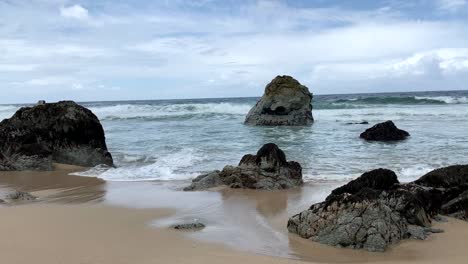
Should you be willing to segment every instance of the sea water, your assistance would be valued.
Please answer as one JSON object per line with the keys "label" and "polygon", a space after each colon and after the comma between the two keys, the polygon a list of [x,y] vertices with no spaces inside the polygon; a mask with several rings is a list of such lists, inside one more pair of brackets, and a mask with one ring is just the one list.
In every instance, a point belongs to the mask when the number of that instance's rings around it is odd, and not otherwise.
{"label": "sea water", "polygon": [[[245,116],[259,98],[252,98],[128,101],[102,102],[85,102],[79,103],[89,108],[98,116],[104,128],[108,147],[114,158],[116,169],[99,166],[78,174],[86,176],[96,176],[109,181],[186,181],[202,173],[222,168],[226,165],[236,165],[244,154],[256,152],[263,144],[273,142],[285,151],[288,159],[297,161],[302,165],[305,181],[312,182],[335,181],[347,181],[369,170],[382,167],[394,170],[402,181],[410,181],[435,168],[455,164],[468,164],[468,91],[451,92],[434,92],[334,95],[315,95],[313,102],[314,125],[305,127],[263,127],[247,126],[243,124]],[[367,142],[360,139],[359,134],[372,125],[387,120],[393,120],[398,127],[409,132],[412,136],[405,141],[389,143]],[[0,119],[10,117],[21,105],[0,105]],[[371,124],[350,124],[365,121]]]}

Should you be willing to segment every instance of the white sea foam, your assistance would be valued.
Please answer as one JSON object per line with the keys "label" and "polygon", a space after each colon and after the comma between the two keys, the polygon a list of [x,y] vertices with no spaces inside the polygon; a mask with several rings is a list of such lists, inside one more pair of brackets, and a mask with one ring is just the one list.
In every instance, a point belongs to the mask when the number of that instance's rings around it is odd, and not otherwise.
{"label": "white sea foam", "polygon": [[421,165],[416,165],[409,167],[402,168],[396,172],[400,181],[403,182],[408,182],[413,181],[419,178],[429,172],[437,168],[426,165],[423,165],[419,164]]}
{"label": "white sea foam", "polygon": [[444,102],[447,104],[464,104],[468,103],[468,97],[464,96],[460,97],[452,96],[444,96],[426,97],[420,97],[416,96],[415,98],[418,100],[422,100],[426,99],[431,100],[437,100],[443,102]]}
{"label": "white sea foam", "polygon": [[154,163],[142,165],[140,164],[127,165],[115,168],[100,165],[83,172],[72,173],[73,175],[93,177],[97,177],[111,181],[141,181],[160,180],[164,181],[171,180],[185,180],[192,179],[199,174],[195,172],[187,172],[187,170],[203,159],[192,149],[183,149],[183,150],[176,152],[157,158]]}
{"label": "white sea foam", "polygon": [[238,115],[245,115],[250,109],[252,105],[245,104],[223,103],[207,103],[203,104],[180,104],[158,105],[148,105],[150,104],[140,105],[125,104],[100,107],[91,107],[91,109],[101,120],[112,119],[116,119],[159,118],[181,116],[192,115],[215,114]]}
{"label": "white sea foam", "polygon": [[19,108],[18,106],[10,105],[0,105],[0,121],[6,118],[10,118]]}

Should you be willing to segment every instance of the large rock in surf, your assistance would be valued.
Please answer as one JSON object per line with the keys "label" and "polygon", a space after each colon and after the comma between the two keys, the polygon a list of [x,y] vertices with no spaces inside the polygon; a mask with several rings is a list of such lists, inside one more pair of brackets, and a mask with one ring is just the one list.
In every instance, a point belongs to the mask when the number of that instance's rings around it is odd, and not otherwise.
{"label": "large rock in surf", "polygon": [[368,129],[361,134],[360,137],[366,140],[373,141],[390,141],[403,140],[407,138],[410,134],[404,130],[398,129],[392,121],[385,121],[387,122],[380,123]]}
{"label": "large rock in surf", "polygon": [[52,170],[52,162],[83,166],[93,166],[101,164],[113,165],[113,159],[107,148],[103,129],[97,117],[89,110],[71,101],[64,101],[56,103],[48,103],[37,105],[33,107],[24,107],[18,110],[10,119],[6,119],[0,122],[0,170]]}
{"label": "large rock in surf", "polygon": [[266,190],[285,189],[296,187],[302,185],[302,169],[299,163],[292,161],[287,161],[284,152],[272,143],[264,145],[257,153],[256,155],[248,154],[243,157],[237,167],[231,166],[227,166],[221,171],[216,171],[201,175],[194,179],[191,185],[185,188],[186,191],[200,190],[204,190],[218,186],[228,186],[231,188],[237,188],[260,189]]}
{"label": "large rock in surf", "polygon": [[407,238],[425,239],[430,233],[439,232],[431,227],[431,218],[436,217],[439,213],[446,214],[468,221],[468,189],[467,184],[468,166],[459,165],[440,169],[430,172],[414,182],[401,185],[392,171],[381,169],[371,171],[343,186],[334,190],[323,202],[312,205],[309,209],[291,217],[288,222],[288,230],[305,238],[329,245],[356,248],[362,248],[372,251],[384,251],[387,246]]}
{"label": "large rock in surf", "polygon": [[296,80],[289,76],[277,76],[266,86],[264,95],[249,112],[245,120],[245,124],[264,126],[279,126],[283,125],[292,126],[300,126],[309,125],[313,122],[312,109],[312,95],[306,86],[302,85]]}

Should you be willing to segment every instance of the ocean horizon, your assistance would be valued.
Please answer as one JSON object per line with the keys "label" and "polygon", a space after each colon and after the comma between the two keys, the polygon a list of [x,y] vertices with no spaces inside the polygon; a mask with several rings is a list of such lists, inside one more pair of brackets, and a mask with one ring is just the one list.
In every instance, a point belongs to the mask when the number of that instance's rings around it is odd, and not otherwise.
{"label": "ocean horizon", "polygon": [[[402,180],[410,181],[435,168],[464,162],[468,141],[464,136],[464,127],[468,127],[468,91],[432,91],[427,92],[315,95],[313,101],[314,124],[309,127],[256,127],[243,125],[246,114],[257,101],[258,97],[124,101],[86,102],[79,103],[95,113],[104,127],[108,147],[114,158],[116,168],[98,166],[77,175],[98,177],[112,181],[187,181],[203,173],[222,168],[226,165],[236,165],[244,154],[256,152],[263,144],[271,142],[278,144],[286,153],[289,159],[297,161],[303,166],[305,182],[330,181],[348,181],[371,169],[383,167],[395,170]],[[410,132],[411,138],[397,144],[387,143],[370,143],[359,139],[359,134],[374,124],[391,119],[397,126]],[[9,118],[21,105],[0,105],[0,119]],[[362,122],[370,124],[357,124]]]}

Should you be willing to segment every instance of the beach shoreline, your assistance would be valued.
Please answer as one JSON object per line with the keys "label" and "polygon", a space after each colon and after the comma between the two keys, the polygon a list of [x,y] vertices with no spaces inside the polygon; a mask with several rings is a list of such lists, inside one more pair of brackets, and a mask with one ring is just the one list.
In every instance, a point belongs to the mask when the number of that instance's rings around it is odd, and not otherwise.
{"label": "beach shoreline", "polygon": [[[164,189],[153,182],[118,183],[106,182],[97,178],[68,175],[84,168],[59,165],[54,172],[1,172],[1,190],[16,188],[30,192],[40,198],[35,202],[0,206],[0,229],[5,238],[0,245],[3,261],[10,263],[151,263],[157,261],[168,263],[237,263],[241,261],[248,263],[298,263],[302,262],[321,263],[464,263],[468,256],[463,246],[464,239],[468,234],[468,223],[453,219],[446,223],[435,223],[434,227],[444,229],[445,233],[433,235],[425,241],[408,240],[392,246],[385,253],[371,253],[363,250],[341,249],[318,244],[287,233],[285,223],[290,212],[298,209],[286,209],[293,201],[303,207],[307,203],[308,191],[300,190],[261,192],[245,190],[221,190],[210,192],[184,193],[175,188],[169,193],[153,194]],[[237,247],[235,243],[223,243],[222,239],[238,243],[229,237],[233,223],[240,222],[236,228],[245,229],[246,233],[252,232],[260,222],[254,222],[260,215],[271,229],[258,229],[258,233],[252,236],[264,241],[271,251],[257,250],[255,241],[245,241],[253,250]],[[182,207],[176,204],[172,207],[167,203],[157,201],[166,194],[170,200],[172,195],[186,195],[196,203],[221,197],[216,205],[222,209],[202,213],[198,207]],[[199,232],[179,232],[172,229],[170,224],[198,214],[213,215],[214,220],[202,218],[208,222],[208,228]],[[331,189],[333,186],[304,187],[312,192],[321,189]],[[245,216],[225,222],[225,226],[219,223],[245,211]],[[284,243],[291,252],[284,255],[280,254]],[[268,232],[279,232],[278,243]],[[238,235],[243,240],[243,232]]]}

